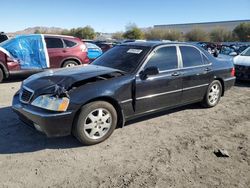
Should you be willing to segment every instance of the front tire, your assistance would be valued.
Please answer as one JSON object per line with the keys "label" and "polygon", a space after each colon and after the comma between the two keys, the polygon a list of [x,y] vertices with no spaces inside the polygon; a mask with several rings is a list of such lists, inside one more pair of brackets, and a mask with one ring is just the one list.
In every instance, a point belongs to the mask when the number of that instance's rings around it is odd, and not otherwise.
{"label": "front tire", "polygon": [[222,94],[222,86],[220,82],[221,81],[215,80],[209,85],[209,86],[207,90],[206,94],[202,103],[203,106],[209,108],[216,106],[219,102]]}
{"label": "front tire", "polygon": [[81,111],[75,123],[73,133],[74,135],[82,144],[87,145],[93,145],[102,142],[108,138],[113,132],[117,125],[117,113],[115,109],[110,103],[103,101],[96,101],[87,104],[83,106]]}

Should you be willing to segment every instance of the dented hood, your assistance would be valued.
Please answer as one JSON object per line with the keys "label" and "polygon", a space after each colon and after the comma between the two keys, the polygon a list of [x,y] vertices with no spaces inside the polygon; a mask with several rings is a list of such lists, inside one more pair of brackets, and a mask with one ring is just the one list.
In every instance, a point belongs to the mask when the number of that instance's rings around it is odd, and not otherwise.
{"label": "dented hood", "polygon": [[116,72],[121,72],[121,71],[114,69],[106,67],[99,66],[93,65],[88,65],[86,66],[79,66],[70,68],[66,68],[54,70],[50,70],[40,73],[31,76],[25,80],[24,79],[23,85],[34,91],[53,87],[56,85],[64,87],[66,90],[70,88],[73,84],[92,78],[99,76]]}

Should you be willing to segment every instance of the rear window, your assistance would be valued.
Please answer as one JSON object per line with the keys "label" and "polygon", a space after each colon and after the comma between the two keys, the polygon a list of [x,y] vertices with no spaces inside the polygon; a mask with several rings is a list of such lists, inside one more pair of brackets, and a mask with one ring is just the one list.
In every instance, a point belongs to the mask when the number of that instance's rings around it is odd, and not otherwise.
{"label": "rear window", "polygon": [[69,47],[73,47],[77,45],[77,43],[69,40],[64,39],[64,44],[65,42],[66,47],[71,48]]}
{"label": "rear window", "polygon": [[85,42],[85,43],[87,47],[87,48],[91,48],[95,49],[96,48],[100,48],[94,44]]}
{"label": "rear window", "polygon": [[47,48],[63,48],[64,46],[62,40],[59,38],[45,38]]}
{"label": "rear window", "polygon": [[6,35],[0,35],[0,43],[9,39],[8,38]]}
{"label": "rear window", "polygon": [[189,67],[203,65],[203,61],[202,58],[200,51],[193,47],[189,46],[180,46],[180,50],[182,55],[183,67]]}

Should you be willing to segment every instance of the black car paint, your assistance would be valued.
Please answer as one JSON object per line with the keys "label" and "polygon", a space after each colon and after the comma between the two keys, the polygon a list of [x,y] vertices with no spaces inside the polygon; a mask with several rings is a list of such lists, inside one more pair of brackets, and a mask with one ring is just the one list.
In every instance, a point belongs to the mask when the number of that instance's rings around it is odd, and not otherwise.
{"label": "black car paint", "polygon": [[250,65],[235,65],[236,78],[239,80],[246,81],[250,81]]}
{"label": "black car paint", "polygon": [[67,111],[62,113],[58,112],[53,112],[35,107],[29,104],[24,104],[19,101],[19,92],[14,96],[13,103],[13,108],[18,114],[21,119],[27,123],[40,125],[47,136],[62,136],[71,134],[72,127],[75,119],[80,110],[88,102],[98,100],[104,100],[110,102],[116,109],[119,116],[121,126],[128,120],[150,113],[161,110],[175,107],[195,102],[201,101],[206,93],[209,84],[215,79],[220,80],[225,91],[234,85],[235,77],[231,77],[231,71],[234,65],[230,62],[218,61],[207,52],[201,48],[197,47],[208,59],[210,63],[203,66],[187,68],[181,68],[164,72],[146,79],[142,79],[139,73],[147,60],[149,54],[157,47],[165,45],[190,45],[179,43],[129,43],[123,45],[132,46],[145,46],[151,49],[142,60],[139,67],[135,72],[127,74],[118,70],[100,66],[90,65],[83,67],[75,67],[71,69],[67,69],[52,71],[52,70],[32,76],[23,82],[23,86],[27,87],[35,91],[35,93],[32,99],[33,100],[40,95],[54,92],[56,85],[59,85],[67,90],[70,98],[70,105]]}

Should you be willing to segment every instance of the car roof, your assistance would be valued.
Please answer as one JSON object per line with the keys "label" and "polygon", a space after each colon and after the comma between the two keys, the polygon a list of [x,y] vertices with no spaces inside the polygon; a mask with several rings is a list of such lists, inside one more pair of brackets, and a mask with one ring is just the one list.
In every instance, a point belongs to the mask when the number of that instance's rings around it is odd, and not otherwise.
{"label": "car roof", "polygon": [[158,46],[164,45],[168,45],[183,44],[187,44],[197,46],[195,45],[190,43],[180,42],[170,42],[154,41],[148,41],[144,42],[135,42],[123,43],[119,45],[128,46],[136,46],[149,47],[154,48]]}
{"label": "car roof", "polygon": [[66,35],[62,35],[50,34],[42,34],[46,37],[52,37],[65,38],[69,38],[73,39],[77,37],[75,37]]}
{"label": "car roof", "polygon": [[54,37],[63,38],[67,38],[76,39],[76,37],[64,35],[49,34],[22,34],[20,35],[16,35],[16,37],[27,37],[31,36],[42,35],[46,37]]}

